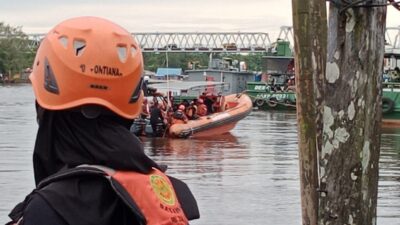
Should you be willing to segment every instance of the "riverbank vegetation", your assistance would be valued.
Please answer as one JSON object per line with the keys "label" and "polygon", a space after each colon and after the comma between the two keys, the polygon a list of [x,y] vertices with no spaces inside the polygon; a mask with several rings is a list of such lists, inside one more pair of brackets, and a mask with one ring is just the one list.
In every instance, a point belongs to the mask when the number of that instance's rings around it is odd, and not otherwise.
{"label": "riverbank vegetation", "polygon": [[[181,68],[185,70],[190,69],[207,69],[210,57],[209,53],[168,53],[168,67],[173,68]],[[262,59],[263,53],[243,54],[213,53],[212,58],[223,58],[227,57],[233,60],[241,61],[245,61],[247,65],[247,70],[257,71],[261,71]],[[158,67],[167,67],[167,58],[166,53],[143,53],[145,69],[151,71],[156,71]]]}
{"label": "riverbank vegetation", "polygon": [[0,22],[0,72],[4,77],[8,77],[9,79],[13,79],[15,74],[19,74],[32,66],[33,61],[35,56],[36,49],[32,49],[30,46],[30,41],[27,35],[22,31],[22,27],[14,27],[3,22]]}
{"label": "riverbank vegetation", "polygon": [[[32,66],[36,50],[32,45],[33,40],[29,40],[27,35],[22,31],[22,27],[15,27],[0,21],[0,73],[11,80],[23,73],[27,68],[31,68]],[[207,69],[211,53],[168,53],[168,67],[181,68],[185,70],[192,69]],[[263,53],[240,54],[224,53],[213,53],[212,58],[222,58],[227,57],[233,60],[242,61],[246,62],[248,70],[257,71],[261,71],[261,62]],[[166,53],[143,53],[145,65],[145,69],[154,72],[160,67],[167,67]]]}

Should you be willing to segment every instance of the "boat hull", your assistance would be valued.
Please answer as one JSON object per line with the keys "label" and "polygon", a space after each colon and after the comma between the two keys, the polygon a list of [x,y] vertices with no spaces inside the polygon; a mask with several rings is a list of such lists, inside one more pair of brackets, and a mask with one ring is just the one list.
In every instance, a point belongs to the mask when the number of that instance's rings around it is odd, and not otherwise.
{"label": "boat hull", "polygon": [[385,127],[400,127],[400,88],[396,87],[397,88],[384,88],[383,91],[383,103],[382,124]]}
{"label": "boat hull", "polygon": [[228,105],[228,109],[223,112],[215,113],[211,115],[201,117],[195,120],[191,120],[184,124],[173,124],[169,129],[169,136],[176,138],[199,137],[206,137],[218,135],[226,133],[233,129],[237,123],[239,121],[247,116],[251,112],[252,108],[252,102],[250,98],[245,94],[233,94],[231,95],[225,96],[225,101]]}
{"label": "boat hull", "polygon": [[387,128],[392,127],[400,127],[400,119],[383,119],[382,122],[382,126],[385,127],[389,127]]}
{"label": "boat hull", "polygon": [[272,91],[271,86],[266,83],[262,82],[249,82],[247,86],[246,94],[248,94],[252,100],[254,106],[261,110],[296,110],[296,93],[293,91]]}

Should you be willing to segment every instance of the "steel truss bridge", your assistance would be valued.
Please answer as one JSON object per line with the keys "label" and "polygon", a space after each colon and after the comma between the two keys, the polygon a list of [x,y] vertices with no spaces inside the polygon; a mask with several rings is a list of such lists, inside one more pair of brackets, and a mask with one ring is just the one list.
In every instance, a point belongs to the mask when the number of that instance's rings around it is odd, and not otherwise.
{"label": "steel truss bridge", "polygon": [[386,28],[385,37],[385,53],[393,53],[400,54],[400,26],[396,27],[390,27]]}
{"label": "steel truss bridge", "polygon": [[141,45],[143,52],[222,52],[265,52],[270,45],[271,41],[268,33],[247,33],[139,33],[133,34]]}
{"label": "steel truss bridge", "polygon": [[[261,32],[162,32],[151,32],[149,33],[132,33],[141,47],[143,52],[226,52],[266,52],[271,46],[272,42],[269,34]],[[290,41],[292,43],[293,36],[292,27],[286,26],[282,26],[279,35],[279,39]],[[40,43],[45,34],[28,34],[28,39],[30,40],[29,47],[32,49],[36,49]]]}
{"label": "steel truss bridge", "polygon": [[[270,48],[276,39],[271,40],[271,38],[268,33],[256,32],[230,32],[216,33],[206,32],[202,33],[198,32],[170,32],[162,33],[156,32],[152,33],[134,33],[132,34],[136,39],[144,52],[206,52],[210,53],[215,52],[240,53],[247,52],[266,52]],[[385,40],[386,52],[395,53],[400,53],[400,26],[396,27],[387,27],[385,35]],[[277,39],[293,42],[293,31],[291,26],[282,26]],[[37,48],[45,34],[28,34],[28,45],[33,51]]]}

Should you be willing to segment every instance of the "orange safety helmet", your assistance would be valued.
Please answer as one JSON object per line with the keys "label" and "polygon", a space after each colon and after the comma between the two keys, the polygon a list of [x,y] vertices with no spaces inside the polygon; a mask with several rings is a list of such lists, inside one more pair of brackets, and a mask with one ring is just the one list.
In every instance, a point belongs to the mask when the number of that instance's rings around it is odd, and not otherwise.
{"label": "orange safety helmet", "polygon": [[179,105],[178,109],[182,111],[185,111],[185,106],[181,104],[182,105]]}
{"label": "orange safety helmet", "polygon": [[37,52],[30,78],[37,101],[41,107],[51,110],[62,110],[84,105],[98,105],[103,106],[123,117],[130,119],[134,118],[140,113],[143,96],[142,89],[143,60],[140,48],[130,33],[121,27],[107,20],[95,17],[79,17],[63,21],[52,29],[43,39]]}

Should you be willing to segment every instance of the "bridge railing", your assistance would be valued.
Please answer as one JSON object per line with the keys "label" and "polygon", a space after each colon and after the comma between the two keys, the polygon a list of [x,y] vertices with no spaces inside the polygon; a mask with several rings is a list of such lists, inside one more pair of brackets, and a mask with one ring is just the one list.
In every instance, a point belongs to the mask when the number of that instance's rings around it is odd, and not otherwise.
{"label": "bridge railing", "polygon": [[390,27],[386,28],[385,37],[385,52],[388,53],[393,53],[400,54],[400,26],[396,27]]}
{"label": "bridge railing", "polygon": [[[131,33],[136,39],[141,47],[143,52],[263,52],[267,51],[271,44],[271,41],[268,33],[246,32],[236,32],[213,33],[209,32],[205,33],[192,32],[180,33],[174,33],[170,32],[166,33],[157,32],[153,33]],[[42,34],[29,34],[28,36],[31,41],[30,46],[33,48],[37,47],[40,43],[41,39],[46,35]]]}
{"label": "bridge railing", "polygon": [[247,51],[254,52],[261,51],[266,51],[271,44],[271,41],[268,33],[244,32],[206,33],[192,33],[188,32],[186,33],[137,33],[133,34],[141,46],[144,52],[190,52],[225,52],[236,51],[240,52]]}

